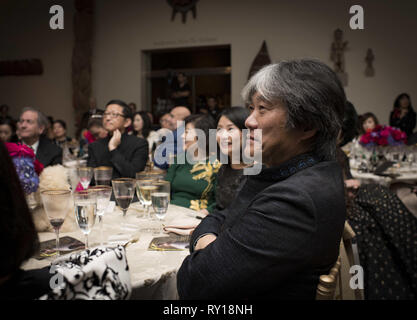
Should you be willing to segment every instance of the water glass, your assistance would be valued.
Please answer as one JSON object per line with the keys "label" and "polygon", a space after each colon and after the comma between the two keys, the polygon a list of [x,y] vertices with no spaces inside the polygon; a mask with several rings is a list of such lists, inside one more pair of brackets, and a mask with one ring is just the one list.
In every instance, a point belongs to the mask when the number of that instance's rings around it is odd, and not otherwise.
{"label": "water glass", "polygon": [[92,190],[82,190],[74,192],[74,198],[75,214],[77,223],[80,229],[85,236],[85,249],[88,249],[88,236],[95,223],[96,217],[97,207],[97,203],[96,192]]}
{"label": "water glass", "polygon": [[161,221],[161,226],[159,232],[160,233],[162,233],[162,222],[165,217],[168,208],[169,200],[169,193],[163,192],[155,192],[151,194],[152,204],[154,211],[155,214],[159,221]]}
{"label": "water glass", "polygon": [[97,204],[97,215],[99,219],[100,237],[100,244],[103,245],[103,217],[105,213],[107,208],[109,205],[112,193],[112,187],[104,185],[102,186],[98,186],[90,187],[89,190],[93,190],[96,194]]}

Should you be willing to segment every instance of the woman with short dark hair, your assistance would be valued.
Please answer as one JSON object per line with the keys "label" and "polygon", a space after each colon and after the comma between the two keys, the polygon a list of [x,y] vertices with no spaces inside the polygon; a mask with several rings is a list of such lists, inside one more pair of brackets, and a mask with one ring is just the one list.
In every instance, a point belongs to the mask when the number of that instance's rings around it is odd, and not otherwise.
{"label": "woman with short dark hair", "polygon": [[372,131],[378,124],[379,126],[379,122],[377,118],[373,113],[369,112],[368,112],[360,116],[359,117],[359,130],[361,135],[367,133],[365,132]]}
{"label": "woman with short dark hair", "polygon": [[0,121],[0,141],[7,142],[17,142],[18,140],[17,136],[16,135],[16,126],[13,120],[12,120],[8,118],[1,118]]}
{"label": "woman with short dark hair", "polygon": [[54,136],[53,142],[57,145],[63,149],[65,145],[70,142],[76,143],[76,141],[71,138],[67,135],[67,127],[65,121],[61,120],[54,120],[53,123],[52,127]]}
{"label": "woman with short dark hair", "polygon": [[214,155],[210,155],[209,151],[209,129],[215,129],[215,120],[209,115],[199,115],[191,115],[184,119],[185,125],[185,133],[181,136],[183,140],[185,153],[179,154],[174,158],[174,162],[169,168],[167,172],[166,180],[171,182],[171,203],[198,211],[204,214],[211,213],[216,204],[216,185],[217,173],[221,165]]}

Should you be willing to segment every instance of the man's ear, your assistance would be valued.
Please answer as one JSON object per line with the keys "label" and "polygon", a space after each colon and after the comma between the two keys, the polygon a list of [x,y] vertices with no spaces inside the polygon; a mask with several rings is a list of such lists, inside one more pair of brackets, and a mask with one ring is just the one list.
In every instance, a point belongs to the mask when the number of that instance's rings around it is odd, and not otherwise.
{"label": "man's ear", "polygon": [[124,122],[124,128],[127,128],[131,125],[132,121],[130,118],[126,118]]}
{"label": "man's ear", "polygon": [[38,131],[39,135],[41,135],[45,133],[46,127],[47,126],[39,126]]}
{"label": "man's ear", "polygon": [[317,131],[317,129],[305,128],[304,128],[301,134],[301,140],[308,140],[316,135]]}

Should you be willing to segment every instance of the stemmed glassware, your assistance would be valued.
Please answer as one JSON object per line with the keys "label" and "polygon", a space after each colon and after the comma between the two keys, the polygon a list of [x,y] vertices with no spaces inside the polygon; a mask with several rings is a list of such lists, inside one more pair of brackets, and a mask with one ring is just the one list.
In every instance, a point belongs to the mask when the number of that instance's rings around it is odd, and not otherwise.
{"label": "stemmed glassware", "polygon": [[111,181],[112,177],[113,169],[112,167],[101,166],[99,167],[94,168],[94,173],[95,185],[107,185],[111,186]]}
{"label": "stemmed glassware", "polygon": [[51,224],[55,231],[56,235],[56,251],[58,256],[60,255],[59,246],[59,230],[63,223],[68,212],[70,208],[71,200],[71,190],[46,190],[41,192],[41,198],[48,218]]}
{"label": "stemmed glassware", "polygon": [[136,183],[136,187],[137,195],[139,200],[145,208],[146,209],[146,213],[148,216],[148,218],[150,218],[149,211],[149,207],[152,203],[151,195],[152,193],[157,191],[159,187],[155,184],[156,182],[155,180],[145,179],[143,180],[137,180]]}
{"label": "stemmed glassware", "polygon": [[95,191],[96,195],[97,203],[97,215],[99,219],[100,237],[100,244],[103,245],[103,217],[110,202],[110,200],[112,193],[112,187],[104,185],[103,186],[99,185],[99,186],[90,187],[89,190]]}
{"label": "stemmed glassware", "polygon": [[85,191],[89,187],[91,180],[93,176],[93,168],[89,167],[80,167],[76,169],[78,174],[79,180],[82,186]]}
{"label": "stemmed glassware", "polygon": [[85,236],[85,249],[88,249],[88,236],[91,230],[94,225],[96,219],[97,201],[96,192],[93,190],[82,190],[74,192],[74,198],[75,214],[77,223],[80,229]]}
{"label": "stemmed glassware", "polygon": [[123,216],[126,216],[126,213],[132,201],[134,195],[135,189],[135,179],[129,178],[119,178],[121,179],[116,179],[112,180],[112,183],[113,189],[117,203],[122,210],[123,212]]}
{"label": "stemmed glassware", "polygon": [[152,203],[155,214],[161,223],[161,227],[160,228],[159,233],[162,233],[163,227],[162,222],[165,217],[168,208],[169,200],[169,193],[165,192],[155,192],[151,194]]}

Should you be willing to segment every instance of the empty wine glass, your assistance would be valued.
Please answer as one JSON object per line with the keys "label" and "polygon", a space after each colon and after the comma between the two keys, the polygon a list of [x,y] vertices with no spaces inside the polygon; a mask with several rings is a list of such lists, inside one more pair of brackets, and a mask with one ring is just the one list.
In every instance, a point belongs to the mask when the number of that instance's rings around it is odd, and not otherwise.
{"label": "empty wine glass", "polygon": [[112,183],[113,189],[117,203],[122,210],[123,212],[123,216],[126,216],[126,213],[132,201],[134,195],[135,189],[135,179],[127,178],[119,178],[121,179],[116,179],[112,180]]}
{"label": "empty wine glass", "polygon": [[74,192],[74,198],[75,214],[77,223],[80,229],[85,236],[85,249],[88,249],[88,236],[91,230],[94,225],[96,218],[97,203],[96,196],[96,192],[92,190],[82,190]]}
{"label": "empty wine glass", "polygon": [[107,185],[111,186],[111,182],[110,184],[112,177],[113,169],[114,168],[105,166],[102,166],[94,168],[94,173],[95,185]]}
{"label": "empty wine glass", "polygon": [[162,232],[163,227],[162,222],[165,217],[167,210],[169,202],[169,193],[165,192],[155,192],[151,194],[152,203],[155,214],[158,219],[161,223],[161,227],[160,228],[159,233],[163,233]]}
{"label": "empty wine glass", "polygon": [[76,169],[78,174],[79,180],[82,186],[85,191],[89,187],[91,180],[93,176],[93,168],[89,167],[80,167]]}
{"label": "empty wine glass", "polygon": [[41,197],[46,214],[51,224],[55,231],[56,235],[56,251],[58,256],[60,255],[59,246],[59,230],[63,223],[68,212],[70,208],[71,192],[70,190],[46,190],[41,192]]}
{"label": "empty wine glass", "polygon": [[99,219],[100,237],[100,244],[103,245],[103,217],[110,202],[110,200],[112,193],[112,187],[103,185],[104,186],[98,186],[90,187],[89,190],[91,190],[95,191],[96,195],[97,203],[97,215]]}

